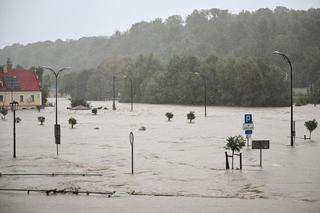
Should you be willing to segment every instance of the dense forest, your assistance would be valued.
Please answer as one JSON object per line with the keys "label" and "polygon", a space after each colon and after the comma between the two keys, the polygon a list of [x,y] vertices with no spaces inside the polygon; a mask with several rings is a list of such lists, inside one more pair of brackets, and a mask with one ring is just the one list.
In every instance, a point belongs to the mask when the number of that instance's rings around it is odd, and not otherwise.
{"label": "dense forest", "polygon": [[61,82],[61,92],[70,94],[73,99],[102,100],[112,97],[113,89],[113,80],[115,83],[116,93],[121,101],[129,102],[131,97],[131,81],[134,102],[155,103],[198,104],[203,104],[204,100],[205,85],[206,85],[207,101],[209,105],[250,106],[284,106],[289,104],[288,82],[285,73],[281,71],[278,67],[267,65],[263,60],[250,57],[235,57],[221,58],[211,55],[203,60],[193,56],[174,56],[165,65],[152,55],[146,56],[141,55],[135,59],[111,59],[107,61],[95,70],[84,70],[76,75],[72,73],[64,75]]}
{"label": "dense forest", "polygon": [[116,93],[121,101],[130,101],[130,79],[133,83],[134,102],[193,104],[203,103],[204,84],[206,83],[208,103],[214,105],[263,106],[283,106],[289,104],[289,83],[288,79],[289,65],[279,56],[271,53],[275,50],[283,51],[293,62],[293,87],[308,87],[318,84],[320,77],[320,9],[310,9],[306,11],[290,10],[284,7],[278,7],[273,10],[268,9],[260,9],[253,12],[243,11],[238,14],[232,14],[225,10],[213,9],[196,11],[184,18],[178,15],[171,16],[164,20],[158,18],[153,21],[136,23],[126,32],[116,31],[111,37],[89,37],[76,40],[63,41],[59,39],[54,42],[48,41],[25,45],[15,44],[0,50],[0,64],[4,64],[8,57],[17,65],[26,67],[44,65],[55,67],[72,66],[73,72],[64,75],[61,82],[61,92],[68,93],[74,98],[83,98],[91,100],[101,100],[112,97],[112,79],[116,80]]}
{"label": "dense forest", "polygon": [[238,14],[232,14],[225,10],[214,9],[202,10],[196,10],[191,14],[184,18],[178,15],[174,15],[163,20],[159,18],[152,21],[133,24],[131,28],[124,32],[117,31],[110,37],[87,37],[76,40],[63,41],[59,39],[54,42],[50,41],[41,42],[25,45],[15,44],[0,50],[0,64],[4,64],[8,56],[14,62],[25,67],[44,65],[55,67],[71,66],[76,73],[82,70],[95,68],[108,57],[137,57],[141,54],[146,55],[152,54],[163,62],[167,62],[174,56],[194,56],[203,59],[213,54],[219,57],[231,56],[240,57],[247,56],[261,58],[269,63],[275,63],[285,69],[286,65],[282,60],[275,60],[275,56],[271,54],[275,49],[286,53],[294,63],[294,87],[305,87],[309,85],[316,79],[320,79],[320,9],[311,9],[304,11],[290,10],[284,7],[278,7],[273,10],[267,9],[260,9],[253,12],[243,11]]}

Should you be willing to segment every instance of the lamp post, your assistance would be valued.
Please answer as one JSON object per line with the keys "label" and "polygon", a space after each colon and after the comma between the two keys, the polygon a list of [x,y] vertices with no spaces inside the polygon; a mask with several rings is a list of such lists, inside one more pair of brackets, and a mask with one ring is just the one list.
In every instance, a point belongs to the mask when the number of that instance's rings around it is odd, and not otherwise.
{"label": "lamp post", "polygon": [[203,78],[204,84],[204,99],[205,113],[205,118],[207,115],[207,79],[200,74],[201,73],[195,72],[194,73],[195,75],[200,76]]}
{"label": "lamp post", "polygon": [[58,123],[58,110],[57,97],[57,93],[58,77],[61,72],[67,69],[71,69],[71,67],[66,67],[62,68],[57,71],[56,71],[50,67],[42,66],[40,67],[46,69],[47,69],[51,71],[54,75],[56,80],[55,83],[55,95],[56,99],[55,104],[55,124],[54,128],[55,142],[57,146],[57,157],[58,155],[58,144],[62,143],[61,142],[61,136],[60,131],[61,133],[60,126]]}
{"label": "lamp post", "polygon": [[293,127],[293,94],[292,77],[292,64],[289,58],[283,53],[278,51],[274,51],[273,54],[281,55],[284,60],[289,64],[290,68],[290,99],[291,115],[290,125],[291,133],[291,146],[293,146],[294,141],[294,137],[295,133]]}
{"label": "lamp post", "polygon": [[16,130],[15,125],[16,121],[15,112],[17,110],[19,103],[17,101],[13,101],[10,103],[11,109],[13,112],[13,158],[16,158]]}
{"label": "lamp post", "polygon": [[115,101],[115,75],[113,75],[113,106],[112,104],[113,110],[116,110]]}

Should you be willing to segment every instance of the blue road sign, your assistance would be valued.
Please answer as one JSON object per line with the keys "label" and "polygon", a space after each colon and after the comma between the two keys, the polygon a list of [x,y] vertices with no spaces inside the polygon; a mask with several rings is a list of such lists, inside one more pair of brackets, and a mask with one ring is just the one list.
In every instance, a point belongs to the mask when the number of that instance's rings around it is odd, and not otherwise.
{"label": "blue road sign", "polygon": [[247,135],[251,135],[252,134],[252,130],[245,130],[245,134]]}
{"label": "blue road sign", "polygon": [[245,114],[244,119],[246,124],[247,123],[252,123],[252,114]]}

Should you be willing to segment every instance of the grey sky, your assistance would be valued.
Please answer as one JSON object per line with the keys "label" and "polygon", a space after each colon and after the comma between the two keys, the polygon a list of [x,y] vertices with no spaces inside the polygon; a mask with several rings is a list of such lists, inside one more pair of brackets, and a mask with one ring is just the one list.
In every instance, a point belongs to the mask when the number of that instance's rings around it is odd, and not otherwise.
{"label": "grey sky", "polygon": [[195,9],[207,9],[214,8],[227,9],[233,13],[237,13],[242,10],[255,10],[262,7],[272,9],[276,6],[284,6],[291,9],[301,9],[305,10],[312,7],[315,8],[320,8],[320,0],[217,0],[131,0],[32,0],[0,0],[0,48],[15,43],[25,44],[40,41],[62,39],[77,39],[86,36],[110,35],[117,30],[124,31],[130,28],[132,24],[142,21],[149,21],[159,17],[164,19],[169,16],[178,14],[184,17]]}

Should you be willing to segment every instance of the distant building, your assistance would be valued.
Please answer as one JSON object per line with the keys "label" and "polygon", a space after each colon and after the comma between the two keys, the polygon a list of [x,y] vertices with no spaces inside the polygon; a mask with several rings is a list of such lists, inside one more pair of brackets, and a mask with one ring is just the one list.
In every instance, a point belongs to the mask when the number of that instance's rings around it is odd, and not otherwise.
{"label": "distant building", "polygon": [[10,107],[10,102],[15,101],[19,102],[19,108],[27,108],[25,109],[36,108],[37,106],[41,106],[42,101],[41,100],[41,94],[40,85],[36,74],[34,70],[17,69],[13,69],[9,66],[4,66],[0,71],[0,106]]}

